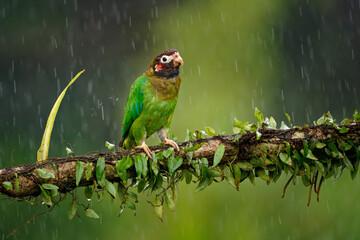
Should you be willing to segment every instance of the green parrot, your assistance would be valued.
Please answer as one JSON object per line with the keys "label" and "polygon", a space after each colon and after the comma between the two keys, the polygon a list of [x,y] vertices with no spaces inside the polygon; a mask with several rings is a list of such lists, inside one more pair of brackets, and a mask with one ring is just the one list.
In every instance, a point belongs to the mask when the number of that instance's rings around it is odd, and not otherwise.
{"label": "green parrot", "polygon": [[168,138],[168,131],[176,105],[181,82],[181,78],[179,74],[179,66],[183,65],[183,61],[177,50],[167,50],[158,55],[151,63],[150,66],[144,74],[135,80],[131,87],[126,106],[124,116],[122,128],[122,138],[118,146],[127,149],[138,148],[143,149],[146,154],[151,158],[151,151],[144,141],[156,132],[164,143],[173,147],[179,152],[179,146],[173,141]]}

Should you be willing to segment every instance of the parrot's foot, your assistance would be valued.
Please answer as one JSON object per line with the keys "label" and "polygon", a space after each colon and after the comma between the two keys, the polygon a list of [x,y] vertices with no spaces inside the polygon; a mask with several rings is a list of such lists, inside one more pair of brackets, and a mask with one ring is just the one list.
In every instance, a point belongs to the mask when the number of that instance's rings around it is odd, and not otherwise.
{"label": "parrot's foot", "polygon": [[176,142],[175,142],[172,140],[166,138],[162,141],[167,145],[169,145],[173,147],[178,151],[180,151],[179,147]]}
{"label": "parrot's foot", "polygon": [[143,149],[143,150],[147,155],[149,158],[152,158],[151,150],[149,148],[146,144],[145,141],[139,146],[134,147],[136,148]]}

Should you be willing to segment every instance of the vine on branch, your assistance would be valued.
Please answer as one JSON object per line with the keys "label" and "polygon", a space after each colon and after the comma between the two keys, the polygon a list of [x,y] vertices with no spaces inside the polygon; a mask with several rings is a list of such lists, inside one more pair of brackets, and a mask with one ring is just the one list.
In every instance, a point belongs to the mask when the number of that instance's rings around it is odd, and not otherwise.
{"label": "vine on branch", "polygon": [[[193,182],[197,184],[195,192],[201,191],[214,183],[225,181],[239,191],[239,184],[247,179],[255,185],[255,178],[263,180],[268,184],[276,182],[282,174],[288,175],[288,180],[283,188],[283,198],[290,183],[300,183],[309,188],[308,204],[309,206],[313,190],[318,202],[322,183],[331,177],[337,179],[345,169],[350,171],[351,177],[355,178],[359,168],[360,156],[360,115],[356,110],[352,119],[345,119],[338,125],[330,113],[326,113],[311,126],[293,127],[289,115],[286,114],[290,127],[283,122],[278,130],[275,118],[265,118],[259,110],[255,109],[256,124],[238,121],[234,123],[234,135],[229,136],[219,135],[210,127],[206,127],[204,131],[187,132],[186,142],[178,143],[181,149],[178,153],[172,148],[161,146],[152,147],[152,158],[150,159],[138,150],[103,153],[84,156],[70,156],[64,159],[56,158],[28,166],[20,166],[0,170],[0,192],[10,197],[16,197],[31,202],[39,195],[44,203],[50,207],[58,204],[70,194],[72,198],[68,211],[70,221],[75,215],[80,217],[78,206],[82,207],[85,215],[92,218],[99,218],[98,214],[86,204],[79,203],[78,187],[84,186],[84,196],[91,201],[95,194],[100,202],[107,192],[111,198],[119,198],[119,217],[125,209],[130,209],[136,216],[136,206],[139,192],[153,196],[152,206],[157,217],[162,221],[163,206],[167,206],[171,211],[175,210],[179,182],[185,181],[188,185]],[[105,142],[109,150],[114,148],[113,144]]]}

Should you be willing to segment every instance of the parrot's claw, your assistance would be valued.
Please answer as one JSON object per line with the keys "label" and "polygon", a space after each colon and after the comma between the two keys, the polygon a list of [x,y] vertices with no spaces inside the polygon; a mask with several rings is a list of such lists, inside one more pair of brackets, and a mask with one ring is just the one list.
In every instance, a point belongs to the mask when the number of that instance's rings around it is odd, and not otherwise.
{"label": "parrot's claw", "polygon": [[142,149],[147,155],[151,160],[152,158],[152,156],[150,148],[146,145],[145,140],[140,146],[136,146],[135,148]]}
{"label": "parrot's claw", "polygon": [[166,138],[162,141],[167,145],[171,145],[170,146],[174,147],[174,149],[177,149],[175,150],[180,151],[179,146],[178,147],[177,143],[172,140]]}

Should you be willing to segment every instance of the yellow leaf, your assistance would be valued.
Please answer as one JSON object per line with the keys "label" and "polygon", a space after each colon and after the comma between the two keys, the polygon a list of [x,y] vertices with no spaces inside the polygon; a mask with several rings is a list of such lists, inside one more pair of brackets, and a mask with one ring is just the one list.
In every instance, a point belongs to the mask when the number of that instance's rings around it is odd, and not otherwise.
{"label": "yellow leaf", "polygon": [[37,162],[40,162],[46,160],[48,156],[48,153],[50,144],[51,134],[56,116],[60,105],[63,98],[68,88],[85,70],[82,70],[73,78],[67,86],[62,92],[59,96],[52,109],[49,115],[46,126],[43,136],[40,148],[38,149],[37,156]]}

